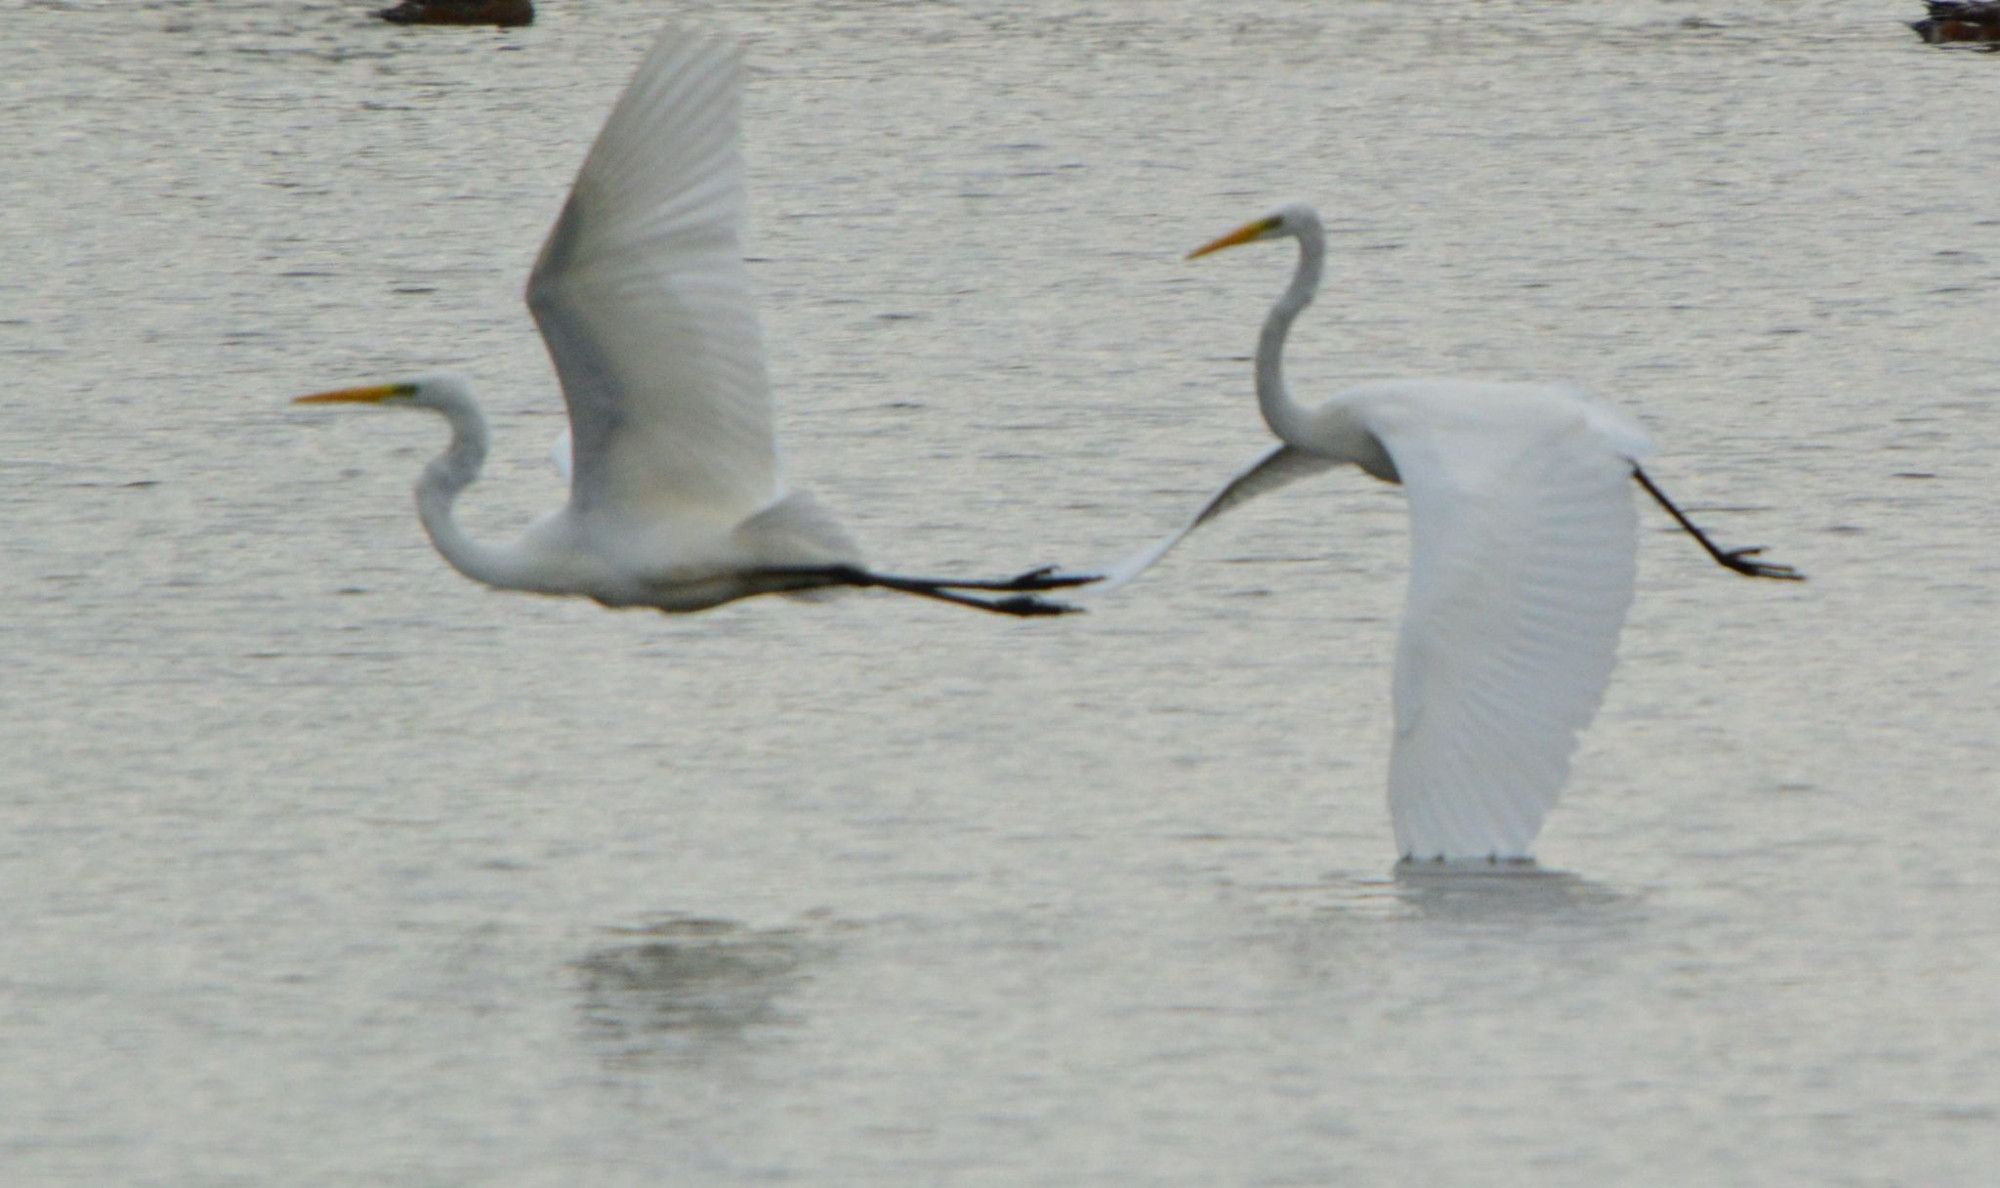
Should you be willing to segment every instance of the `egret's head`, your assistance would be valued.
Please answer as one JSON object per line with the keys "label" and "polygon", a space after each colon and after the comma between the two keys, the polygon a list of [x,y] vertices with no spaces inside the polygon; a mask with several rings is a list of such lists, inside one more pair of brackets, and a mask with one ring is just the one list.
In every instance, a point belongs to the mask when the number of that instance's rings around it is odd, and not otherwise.
{"label": "egret's head", "polygon": [[432,372],[389,383],[335,390],[296,398],[294,404],[370,404],[388,406],[438,407],[440,403],[455,394],[462,397],[466,391],[465,381],[451,372]]}
{"label": "egret's head", "polygon": [[1311,206],[1301,203],[1292,203],[1281,207],[1266,217],[1253,221],[1189,253],[1188,260],[1228,248],[1257,241],[1288,237],[1296,237],[1320,227],[1319,215]]}

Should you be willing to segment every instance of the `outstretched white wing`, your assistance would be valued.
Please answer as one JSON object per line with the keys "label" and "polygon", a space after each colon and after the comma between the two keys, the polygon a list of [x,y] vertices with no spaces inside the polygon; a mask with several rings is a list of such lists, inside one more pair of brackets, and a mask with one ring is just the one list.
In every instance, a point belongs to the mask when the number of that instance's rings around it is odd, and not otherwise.
{"label": "outstretched white wing", "polygon": [[1251,499],[1302,478],[1324,472],[1336,464],[1287,445],[1280,445],[1269,451],[1223,486],[1183,526],[1127,559],[1103,570],[1103,578],[1094,585],[1093,593],[1107,592],[1132,580],[1161,559],[1175,546],[1198,528]]}
{"label": "outstretched white wing", "polygon": [[656,42],[609,116],[535,265],[526,294],[562,382],[573,436],[572,509],[580,514],[647,517],[675,511],[740,519],[772,503],[781,493],[764,354],[740,238],[746,203],[739,140],[743,67],[733,44],[671,28]]}
{"label": "outstretched white wing", "polygon": [[1386,400],[1357,402],[1357,409],[1394,461],[1410,501],[1412,565],[1394,672],[1395,739],[1390,762],[1389,799],[1399,853],[1410,859],[1526,857],[1567,776],[1578,733],[1594,716],[1608,684],[1636,575],[1636,513],[1632,501],[1631,456],[1645,449],[1644,435],[1622,419],[1560,390],[1516,385],[1398,385],[1384,385]]}

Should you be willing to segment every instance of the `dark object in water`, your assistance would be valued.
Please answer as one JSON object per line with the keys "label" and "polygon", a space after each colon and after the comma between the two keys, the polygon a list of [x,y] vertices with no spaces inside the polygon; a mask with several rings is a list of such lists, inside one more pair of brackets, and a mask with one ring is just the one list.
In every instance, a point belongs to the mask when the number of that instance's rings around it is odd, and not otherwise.
{"label": "dark object in water", "polygon": [[404,0],[394,7],[377,11],[375,15],[391,23],[418,24],[525,26],[534,21],[533,0]]}
{"label": "dark object in water", "polygon": [[1910,27],[1928,44],[1941,44],[1957,42],[1990,43],[2000,42],[2000,0],[1926,0],[1929,15],[1926,19],[1911,23]]}

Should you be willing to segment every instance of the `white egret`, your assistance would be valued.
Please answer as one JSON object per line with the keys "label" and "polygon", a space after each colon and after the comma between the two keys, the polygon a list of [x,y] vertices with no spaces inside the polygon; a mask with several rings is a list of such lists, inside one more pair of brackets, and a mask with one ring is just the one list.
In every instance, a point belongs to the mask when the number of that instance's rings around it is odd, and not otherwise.
{"label": "white egret", "polygon": [[1310,206],[1290,205],[1195,250],[1192,258],[1253,241],[1291,237],[1300,245],[1295,275],[1263,325],[1255,362],[1255,389],[1262,415],[1281,443],[1225,485],[1184,527],[1111,572],[1108,586],[1130,581],[1197,527],[1258,494],[1346,462],[1406,490],[1411,514],[1411,574],[1394,667],[1389,799],[1398,853],[1406,860],[1527,860],[1544,817],[1559,795],[1577,739],[1601,703],[1636,580],[1636,515],[1627,479],[1636,480],[1719,564],[1749,576],[1799,581],[1792,568],[1755,560],[1758,549],[1721,550],[1669,500],[1636,463],[1651,445],[1639,427],[1566,386],[1450,380],[1388,380],[1351,386],[1315,409],[1294,402],[1282,376],[1282,351],[1290,326],[1318,292],[1325,249],[1321,220]]}
{"label": "white egret", "polygon": [[[464,380],[446,372],[298,398],[300,404],[363,403],[428,409],[445,416],[453,432],[446,452],[427,466],[416,488],[419,517],[439,553],[463,575],[494,587],[554,595],[584,595],[609,606],[692,611],[755,595],[853,587],[882,588],[1008,615],[1053,614],[1072,609],[1027,593],[1091,581],[1040,570],[998,581],[917,578],[872,572],[847,532],[808,493],[787,488],[780,473],[760,331],[739,239],[746,205],[739,132],[744,68],[734,44],[670,28],[656,42],[610,113],[533,268],[526,296],[555,365],[567,403],[573,460],[569,500],[509,545],[475,542],[452,519],[453,501],[478,475],[488,451],[488,430]],[[967,591],[1009,591],[1005,598],[976,598]]]}

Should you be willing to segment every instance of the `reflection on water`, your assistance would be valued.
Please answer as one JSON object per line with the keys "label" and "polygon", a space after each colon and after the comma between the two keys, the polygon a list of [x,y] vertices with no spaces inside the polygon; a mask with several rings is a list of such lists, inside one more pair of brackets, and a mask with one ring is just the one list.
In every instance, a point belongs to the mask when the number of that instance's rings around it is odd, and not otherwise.
{"label": "reflection on water", "polygon": [[1465,922],[1509,922],[1602,920],[1610,910],[1636,906],[1636,896],[1568,872],[1543,868],[1531,863],[1472,867],[1432,864],[1399,864],[1392,875],[1398,896],[1418,914],[1430,919]]}
{"label": "reflection on water", "polygon": [[574,964],[580,975],[581,1012],[588,1037],[604,1050],[607,1062],[628,1067],[701,1060],[719,1049],[751,1042],[753,1033],[781,1030],[797,1022],[777,1005],[783,994],[797,983],[821,943],[794,929],[753,930],[731,921],[677,916],[625,933],[641,939],[596,950]]}
{"label": "reflection on water", "polygon": [[1467,995],[1479,995],[1492,1012],[1530,1010],[1573,978],[1607,976],[1659,941],[1662,925],[1646,907],[1644,894],[1595,882],[1571,873],[1526,865],[1488,870],[1403,868],[1378,876],[1332,876],[1317,884],[1286,889],[1282,899],[1259,904],[1266,923],[1262,940],[1291,981],[1334,1013],[1387,1009],[1402,1027],[1416,1013],[1436,1011],[1441,1021],[1464,1014]]}
{"label": "reflection on water", "polygon": [[1491,864],[1414,864],[1403,862],[1385,876],[1330,875],[1322,882],[1279,888],[1291,908],[1313,918],[1344,921],[1385,920],[1419,920],[1457,923],[1556,924],[1596,922],[1625,917],[1641,901],[1637,894],[1587,879],[1572,872],[1544,868],[1532,862]]}

